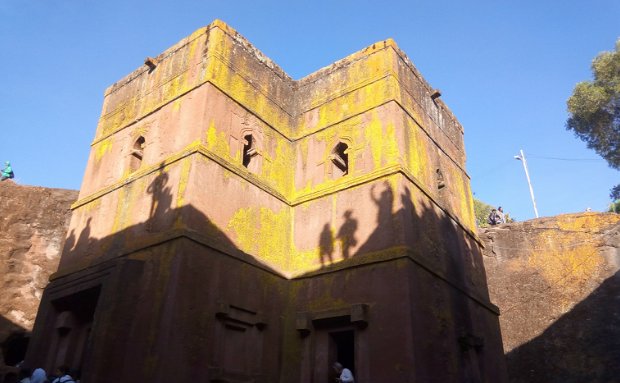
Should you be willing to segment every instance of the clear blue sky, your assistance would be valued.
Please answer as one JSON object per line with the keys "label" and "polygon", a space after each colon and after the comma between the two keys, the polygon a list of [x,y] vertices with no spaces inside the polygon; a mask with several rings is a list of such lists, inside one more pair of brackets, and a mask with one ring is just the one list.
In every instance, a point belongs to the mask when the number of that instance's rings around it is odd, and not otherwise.
{"label": "clear blue sky", "polygon": [[[373,43],[392,36],[432,86],[442,90],[442,97],[464,126],[468,169],[476,197],[493,205],[501,205],[520,221],[534,216],[522,164],[513,158],[523,148],[527,158],[541,216],[547,216],[591,209],[605,211],[610,187],[620,182],[620,172],[610,169],[605,162],[565,129],[566,102],[576,82],[591,79],[590,62],[600,51],[611,50],[620,34],[620,0],[509,1],[416,1],[389,2],[352,0],[310,1],[254,1],[20,0],[0,0],[0,70],[2,81],[0,88],[0,159],[12,161],[19,184],[79,189],[101,108],[104,89],[141,65],[146,56],[155,56],[196,29],[218,18],[231,25],[294,78],[300,78]],[[542,157],[584,160],[553,160]]]}

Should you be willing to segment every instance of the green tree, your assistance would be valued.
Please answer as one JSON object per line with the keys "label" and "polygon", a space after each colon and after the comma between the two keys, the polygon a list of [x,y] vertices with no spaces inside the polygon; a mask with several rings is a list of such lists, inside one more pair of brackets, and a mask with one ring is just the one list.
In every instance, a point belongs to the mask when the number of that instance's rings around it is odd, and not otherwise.
{"label": "green tree", "polygon": [[616,42],[615,51],[602,52],[592,62],[593,81],[586,81],[578,83],[567,103],[570,115],[566,125],[568,130],[572,130],[576,136],[587,143],[588,148],[593,149],[607,161],[611,167],[620,170],[620,37]]}
{"label": "green tree", "polygon": [[620,184],[612,188],[610,192],[610,198],[613,200],[611,201],[620,200]]}
{"label": "green tree", "polygon": [[612,199],[612,203],[610,204],[609,211],[611,212],[620,213],[620,184],[612,188],[610,194],[610,198]]}
{"label": "green tree", "polygon": [[[474,204],[474,211],[476,223],[477,227],[487,227],[489,226],[488,222],[488,218],[491,211],[495,207],[489,205],[482,201],[475,198],[473,198]],[[516,222],[515,218],[511,217],[509,213],[505,212],[504,215],[506,223]]]}
{"label": "green tree", "polygon": [[476,221],[477,227],[485,227],[489,226],[487,220],[490,213],[493,207],[475,198],[474,199],[474,210]]}

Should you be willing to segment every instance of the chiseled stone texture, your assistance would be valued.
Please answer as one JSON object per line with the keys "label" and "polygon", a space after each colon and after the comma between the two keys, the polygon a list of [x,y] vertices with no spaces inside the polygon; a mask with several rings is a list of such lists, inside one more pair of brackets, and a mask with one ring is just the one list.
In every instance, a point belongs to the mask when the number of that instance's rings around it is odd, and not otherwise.
{"label": "chiseled stone texture", "polygon": [[620,215],[612,213],[580,213],[544,218],[481,229],[480,235],[485,245],[484,260],[491,299],[501,308],[500,321],[510,380],[515,383],[592,382],[615,382],[620,375],[620,236]]}
{"label": "chiseled stone texture", "polygon": [[44,289],[48,282],[49,276],[57,269],[71,213],[70,206],[77,198],[78,191],[18,185],[11,181],[0,182],[0,342],[1,343],[14,332],[29,332],[33,326],[38,306]]}

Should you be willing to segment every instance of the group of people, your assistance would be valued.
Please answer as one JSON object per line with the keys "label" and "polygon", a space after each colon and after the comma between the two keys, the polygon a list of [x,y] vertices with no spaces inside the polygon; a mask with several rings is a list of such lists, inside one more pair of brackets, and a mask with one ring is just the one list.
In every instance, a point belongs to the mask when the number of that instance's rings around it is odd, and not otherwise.
{"label": "group of people", "polygon": [[[34,372],[30,373],[30,369],[21,367],[20,374],[13,379],[7,376],[4,380],[4,383],[65,383],[79,383],[79,380],[76,381],[69,373],[70,370],[68,366],[62,365],[57,368],[56,373],[56,377],[48,377],[44,369],[40,368],[35,369]],[[339,383],[355,383],[352,372],[348,369],[343,367],[341,363],[335,362],[332,367],[338,376],[337,381]]]}
{"label": "group of people", "polygon": [[502,208],[501,206],[496,209],[492,209],[488,217],[488,224],[492,225],[496,225],[506,223],[505,216]]}
{"label": "group of people", "polygon": [[9,375],[5,376],[4,382],[7,383],[69,383],[79,383],[79,379],[77,382],[70,374],[69,366],[63,365],[58,367],[54,376],[48,377],[45,370],[41,368],[37,368],[31,373],[30,369],[24,367],[20,368],[19,376],[13,375],[13,378]]}

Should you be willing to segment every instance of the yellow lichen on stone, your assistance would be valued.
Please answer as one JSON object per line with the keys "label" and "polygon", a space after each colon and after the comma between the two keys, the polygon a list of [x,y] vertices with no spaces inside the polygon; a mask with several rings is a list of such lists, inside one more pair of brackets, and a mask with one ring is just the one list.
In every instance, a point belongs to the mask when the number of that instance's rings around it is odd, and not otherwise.
{"label": "yellow lichen on stone", "polygon": [[[209,38],[209,57],[203,80],[211,82],[234,100],[245,107],[274,128],[290,136],[290,117],[276,101],[270,99],[264,94],[263,89],[269,89],[268,79],[257,78],[257,73],[248,68],[243,60],[238,57],[237,52],[238,48],[232,40],[220,29],[216,28],[211,30]],[[251,78],[255,81],[250,83],[247,78]]]}
{"label": "yellow lichen on stone", "polygon": [[277,212],[265,207],[251,207],[239,209],[229,221],[227,227],[232,230],[234,237],[234,241],[238,248],[246,253],[254,255],[261,261],[280,270],[286,270],[288,265],[289,253],[291,239],[290,218],[290,208],[286,207],[282,208]]}
{"label": "yellow lichen on stone", "polygon": [[[441,197],[437,191],[435,173],[441,154],[437,147],[446,139],[437,127],[425,126],[433,123],[424,108],[435,109],[429,99],[420,100],[426,90],[413,87],[413,78],[419,75],[405,65],[391,41],[378,43],[298,82],[292,81],[227,26],[217,22],[205,29],[200,29],[169,51],[159,56],[160,62],[154,70],[143,68],[118,85],[106,97],[109,107],[100,122],[100,130],[108,134],[127,125],[133,129],[151,120],[161,136],[167,125],[183,121],[208,124],[201,138],[200,160],[219,166],[225,185],[234,185],[237,192],[253,192],[258,204],[273,201],[282,206],[241,208],[229,221],[227,227],[241,250],[283,270],[298,272],[315,270],[319,267],[320,247],[299,250],[293,245],[292,213],[295,208],[307,209],[306,201],[331,198],[330,224],[338,223],[337,205],[338,193],[365,184],[387,182],[394,193],[392,202],[401,201],[397,193],[407,187],[419,187],[428,200],[438,202],[432,208],[447,210],[464,225],[473,228],[473,212],[468,178],[458,166],[442,169],[450,181]],[[130,222],[128,200],[140,201],[134,179],[151,177],[147,165],[136,171],[126,170],[122,178],[114,181],[119,185],[116,230],[120,230]],[[161,145],[159,161],[179,164],[178,185],[173,186],[176,208],[192,203],[186,193],[192,169],[192,160],[185,158],[170,156],[179,147]],[[238,118],[230,115],[241,109],[246,127],[260,131],[257,150],[258,160],[246,168],[242,164],[243,146],[239,141]],[[332,163],[334,149],[339,142],[347,143],[348,171],[344,177]],[[98,143],[95,154],[97,162],[110,148],[109,138]],[[209,108],[190,110],[195,105],[205,105],[203,100],[185,101],[194,96],[201,98],[208,94]],[[200,89],[184,98],[179,97],[202,84],[210,89]],[[175,138],[174,146],[187,138],[185,133]],[[331,246],[342,248],[342,241],[332,239]],[[158,155],[149,151],[148,162]],[[183,101],[189,109],[180,113]],[[409,183],[403,176],[415,180]]]}
{"label": "yellow lichen on stone", "polygon": [[355,89],[336,98],[328,100],[307,111],[308,114],[318,116],[316,123],[308,126],[305,120],[301,119],[302,123],[298,130],[299,135],[305,135],[314,133],[320,130],[376,108],[390,100],[396,98],[392,77],[364,85],[361,89]]}
{"label": "yellow lichen on stone", "polygon": [[395,125],[391,122],[389,122],[386,127],[386,134],[384,138],[384,150],[385,159],[388,164],[394,164],[399,161],[400,153],[396,137],[396,132]]}
{"label": "yellow lichen on stone", "polygon": [[467,184],[468,182],[464,179],[465,177],[462,171],[454,166],[451,166],[451,186],[454,193],[454,197],[458,200],[455,207],[459,210],[455,212],[463,224],[467,225],[470,230],[475,229],[475,220],[472,213],[473,211],[473,199],[471,203],[472,209],[470,209],[471,192],[470,191]]}
{"label": "yellow lichen on stone", "polygon": [[595,215],[584,215],[577,217],[573,217],[569,219],[562,219],[558,220],[557,224],[562,231],[569,232],[579,232],[585,229],[594,227],[598,227],[602,226],[603,222],[601,222],[605,216]]}
{"label": "yellow lichen on stone", "polygon": [[131,198],[130,196],[134,185],[129,184],[125,187],[119,189],[116,193],[116,200],[117,204],[116,208],[116,212],[114,215],[114,219],[111,230],[111,234],[116,233],[120,231],[124,228],[126,224],[127,218],[130,215],[129,206],[131,202]]}
{"label": "yellow lichen on stone", "polygon": [[[572,293],[580,290],[587,281],[592,278],[597,269],[604,261],[601,255],[597,250],[598,240],[592,237],[591,233],[584,231],[578,232],[574,230],[560,231],[553,229],[549,229],[536,234],[532,242],[533,246],[527,259],[529,267],[535,267],[548,284],[554,288]],[[574,227],[575,222],[561,222],[559,218],[557,226]]]}
{"label": "yellow lichen on stone", "polygon": [[296,250],[291,253],[290,266],[290,272],[297,275],[300,274],[318,269],[320,266],[320,259],[321,255],[319,246],[313,248],[304,250]]}
{"label": "yellow lichen on stone", "polygon": [[186,202],[185,199],[185,192],[187,188],[190,176],[192,166],[192,162],[191,157],[185,157],[181,162],[181,171],[180,178],[178,184],[178,191],[177,193],[176,208],[184,206]]}
{"label": "yellow lichen on stone", "polygon": [[184,72],[179,75],[175,77],[163,86],[165,95],[162,101],[164,104],[172,100],[188,90],[187,83],[186,78],[187,80],[188,72]]}
{"label": "yellow lichen on stone", "polygon": [[[528,262],[531,267],[536,267],[549,285],[558,290],[565,291],[567,296],[578,294],[585,284],[599,273],[599,268],[606,262],[599,248],[601,239],[593,235],[592,228],[603,227],[614,222],[613,220],[606,221],[610,216],[599,214],[586,215],[578,215],[558,216],[556,220],[557,228],[553,227],[536,233],[533,243],[534,249],[529,253]],[[571,303],[566,301],[567,307]]]}
{"label": "yellow lichen on stone", "polygon": [[383,123],[376,110],[373,110],[371,119],[365,131],[366,139],[367,144],[370,146],[375,170],[380,168],[385,165],[397,163],[399,155],[398,145],[396,139],[394,124],[390,123],[384,128]]}
{"label": "yellow lichen on stone", "polygon": [[88,213],[96,211],[101,207],[101,199],[96,199],[84,205],[80,206],[79,210]]}
{"label": "yellow lichen on stone", "polygon": [[181,99],[178,99],[173,102],[173,111],[177,112],[180,111],[181,107]]}
{"label": "yellow lichen on stone", "polygon": [[293,182],[293,173],[291,170],[295,161],[294,157],[295,153],[293,148],[288,141],[280,137],[272,137],[276,142],[275,153],[273,157],[267,158],[263,163],[261,171],[261,175],[279,191],[286,196],[290,196],[292,192]]}
{"label": "yellow lichen on stone", "polygon": [[425,183],[425,179],[423,172],[425,168],[426,156],[424,142],[418,138],[419,132],[417,126],[409,120],[407,119],[404,133],[407,140],[405,143],[407,150],[407,156],[405,162],[405,164],[416,179]]}
{"label": "yellow lichen on stone", "polygon": [[196,53],[198,49],[198,47],[202,46],[206,43],[205,28],[202,28],[195,31],[188,37],[188,42],[189,40],[188,46],[187,61],[190,62],[200,61],[202,57],[196,57]]}
{"label": "yellow lichen on stone", "polygon": [[104,155],[112,149],[112,138],[108,138],[104,140],[97,143],[95,149],[95,161],[98,162],[102,159]]}
{"label": "yellow lichen on stone", "polygon": [[206,132],[206,137],[205,141],[207,149],[211,151],[221,157],[225,159],[230,159],[230,147],[225,133],[217,131],[214,121],[211,122]]}

